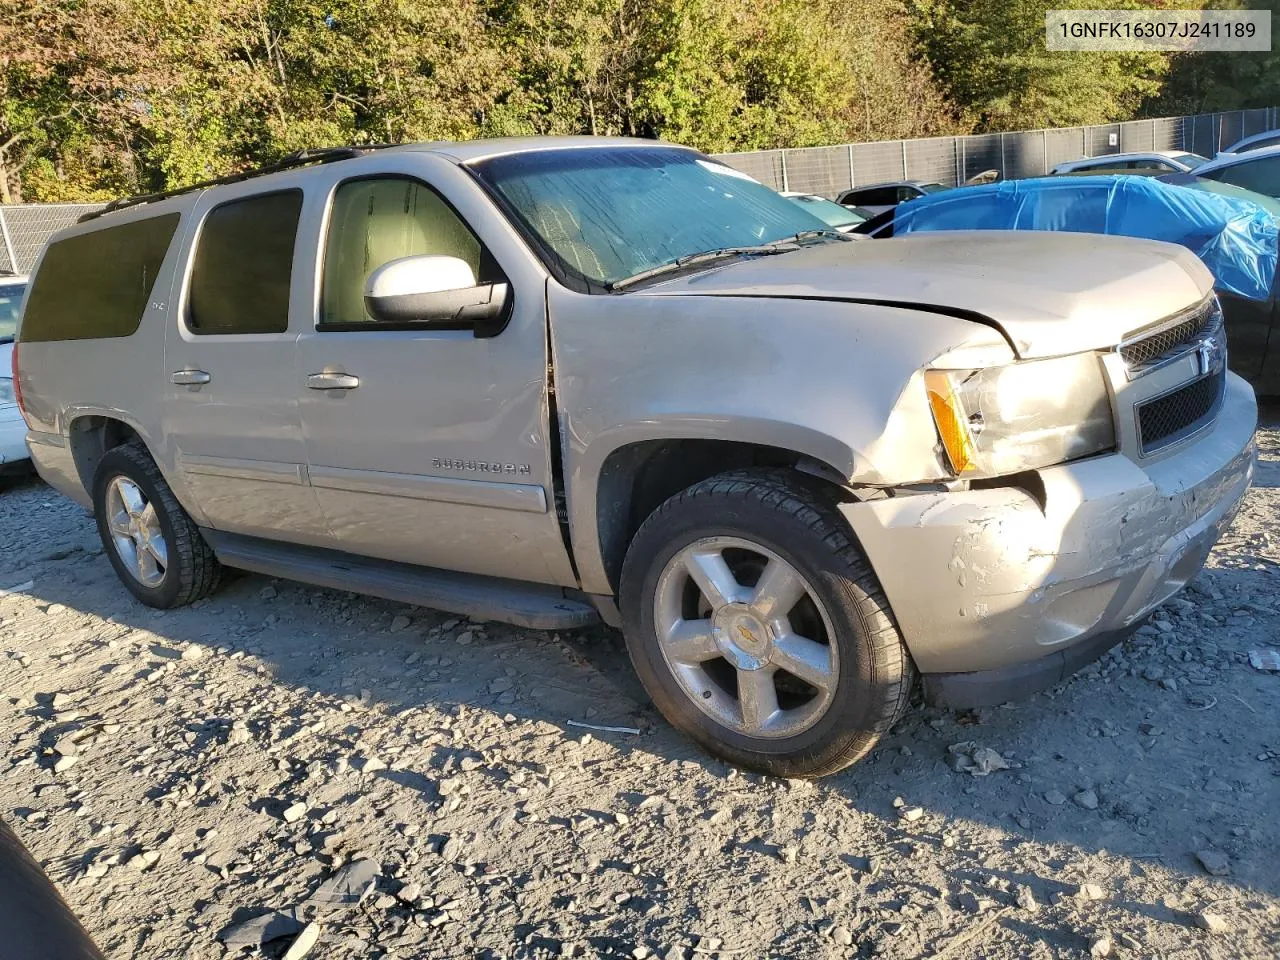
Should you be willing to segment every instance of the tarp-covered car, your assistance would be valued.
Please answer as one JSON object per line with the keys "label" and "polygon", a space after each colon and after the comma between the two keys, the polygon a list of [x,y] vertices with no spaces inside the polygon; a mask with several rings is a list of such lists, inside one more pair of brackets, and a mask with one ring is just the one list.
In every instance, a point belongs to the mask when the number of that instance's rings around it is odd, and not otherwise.
{"label": "tarp-covered car", "polygon": [[1251,381],[1260,393],[1280,395],[1280,343],[1269,346],[1270,332],[1278,320],[1276,306],[1277,241],[1280,224],[1265,202],[1254,201],[1244,190],[1234,195],[1199,188],[1192,177],[1177,185],[1150,178],[1099,176],[1008,181],[988,186],[959,189],[911,201],[896,208],[891,223],[878,230],[869,221],[867,225],[876,236],[935,231],[982,230],[1026,230],[1094,233],[1129,236],[1174,242],[1194,251],[1211,271],[1226,315],[1231,368]]}

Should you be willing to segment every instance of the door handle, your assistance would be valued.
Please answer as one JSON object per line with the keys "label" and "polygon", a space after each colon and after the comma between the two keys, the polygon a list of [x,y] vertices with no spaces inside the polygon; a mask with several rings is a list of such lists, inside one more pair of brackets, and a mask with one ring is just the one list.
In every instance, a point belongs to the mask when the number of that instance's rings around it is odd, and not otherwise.
{"label": "door handle", "polygon": [[208,384],[211,380],[211,375],[205,371],[194,369],[185,369],[172,373],[170,379],[172,384],[179,385],[201,385]]}
{"label": "door handle", "polygon": [[316,390],[346,390],[358,388],[360,382],[358,377],[340,372],[325,372],[308,375],[306,379],[306,384],[308,388]]}

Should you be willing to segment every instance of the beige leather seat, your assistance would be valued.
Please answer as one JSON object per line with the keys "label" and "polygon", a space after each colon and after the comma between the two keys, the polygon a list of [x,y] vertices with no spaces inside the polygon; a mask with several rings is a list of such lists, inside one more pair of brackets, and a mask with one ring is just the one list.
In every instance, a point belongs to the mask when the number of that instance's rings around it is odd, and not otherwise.
{"label": "beige leather seat", "polygon": [[402,257],[425,254],[455,256],[467,262],[478,276],[480,263],[480,245],[470,231],[434,192],[410,180],[383,179],[352,182],[341,187],[335,199],[328,233],[323,288],[323,321],[328,322],[352,322],[367,319],[363,299],[363,287],[370,273],[383,264]]}

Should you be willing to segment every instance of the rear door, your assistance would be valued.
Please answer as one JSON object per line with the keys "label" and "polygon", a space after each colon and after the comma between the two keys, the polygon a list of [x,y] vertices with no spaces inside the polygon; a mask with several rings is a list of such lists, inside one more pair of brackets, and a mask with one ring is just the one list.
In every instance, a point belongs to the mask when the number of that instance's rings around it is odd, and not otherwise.
{"label": "rear door", "polygon": [[[355,554],[448,569],[565,585],[577,583],[557,517],[549,413],[545,276],[464,171],[443,158],[413,153],[385,156],[379,174],[353,177],[331,169],[327,211],[305,226],[308,244],[316,251],[313,286],[317,296],[311,328],[300,336],[297,389],[311,480],[339,547]],[[362,291],[370,272],[390,260],[421,254],[451,255],[469,262],[479,282],[510,282],[514,302],[504,328],[483,336],[473,329],[442,329],[414,323],[390,324],[374,321],[365,310]]]}
{"label": "rear door", "polygon": [[306,481],[306,460],[295,387],[297,326],[309,316],[310,292],[298,286],[294,268],[299,223],[306,199],[300,186],[285,184],[268,187],[260,179],[205,193],[194,211],[196,227],[188,237],[182,262],[189,266],[181,280],[165,341],[166,402],[162,407],[163,435],[172,447],[171,456],[200,509],[214,529],[318,545],[332,545],[317,499]]}

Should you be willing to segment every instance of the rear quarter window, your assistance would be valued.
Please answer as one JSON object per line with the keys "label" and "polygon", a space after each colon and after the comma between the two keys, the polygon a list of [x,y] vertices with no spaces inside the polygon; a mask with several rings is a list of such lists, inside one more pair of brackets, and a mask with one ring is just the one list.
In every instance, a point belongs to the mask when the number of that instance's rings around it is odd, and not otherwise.
{"label": "rear quarter window", "polygon": [[24,312],[19,339],[23,342],[40,342],[127,337],[136,332],[181,216],[175,213],[105,227],[54,242],[46,252],[33,281]]}

